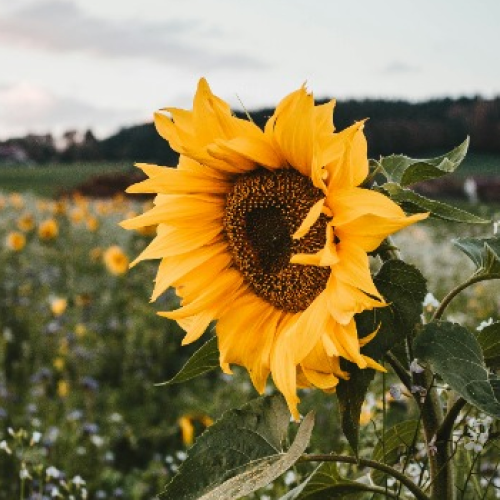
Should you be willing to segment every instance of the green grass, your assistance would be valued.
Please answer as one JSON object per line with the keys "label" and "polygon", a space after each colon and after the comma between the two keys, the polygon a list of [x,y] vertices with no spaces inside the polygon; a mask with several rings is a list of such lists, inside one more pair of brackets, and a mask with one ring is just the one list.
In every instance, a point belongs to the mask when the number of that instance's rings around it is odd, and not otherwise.
{"label": "green grass", "polygon": [[126,161],[120,163],[116,162],[61,164],[51,164],[44,166],[0,166],[0,190],[7,192],[16,192],[31,193],[35,195],[46,197],[54,197],[60,192],[76,186],[97,175],[118,172],[123,172],[133,169],[132,162]]}

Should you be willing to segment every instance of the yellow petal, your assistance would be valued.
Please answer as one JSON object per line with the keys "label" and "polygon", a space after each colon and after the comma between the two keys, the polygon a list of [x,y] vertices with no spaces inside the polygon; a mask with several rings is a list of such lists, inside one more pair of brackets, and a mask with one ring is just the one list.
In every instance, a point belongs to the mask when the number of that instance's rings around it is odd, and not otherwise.
{"label": "yellow petal", "polygon": [[323,206],[326,200],[322,198],[313,205],[297,230],[293,235],[293,239],[299,239],[306,235],[309,231],[311,227],[315,224],[322,212]]}
{"label": "yellow petal", "polygon": [[171,319],[180,319],[195,315],[209,309],[215,309],[221,301],[229,304],[236,296],[243,283],[241,275],[237,271],[231,270],[227,270],[217,275],[209,285],[205,287],[204,291],[200,294],[191,302],[177,310],[173,311],[162,312],[158,314]]}
{"label": "yellow petal", "polygon": [[326,229],[326,239],[324,248],[314,254],[304,254],[302,253],[293,255],[290,260],[290,263],[294,264],[311,265],[327,267],[335,265],[339,260],[336,249],[336,245],[334,241],[334,230],[332,224],[327,224]]}
{"label": "yellow petal", "polygon": [[341,241],[337,246],[338,258],[338,262],[332,270],[338,280],[340,280],[369,294],[382,300],[382,297],[376,288],[373,282],[370,270],[368,255],[359,247],[348,241]]}
{"label": "yellow petal", "polygon": [[208,327],[210,323],[214,318],[213,311],[208,310],[200,313],[200,314],[187,318],[177,320],[178,324],[186,331],[186,334],[182,341],[182,345],[186,345],[193,342],[197,340],[201,337]]}
{"label": "yellow petal", "polygon": [[286,162],[278,148],[275,148],[272,142],[268,140],[264,133],[260,136],[252,137],[237,137],[229,141],[224,142],[220,141],[217,142],[217,147],[222,150],[237,156],[227,156],[233,159],[243,158],[256,164],[271,169],[276,169],[286,167]]}
{"label": "yellow petal", "polygon": [[398,218],[404,218],[405,214],[399,206],[386,196],[380,193],[371,190],[358,188],[351,189],[331,190],[327,197],[328,201],[328,205],[332,210],[334,214],[332,222],[335,226],[340,226],[360,217],[367,215],[377,215],[377,216],[391,219]]}
{"label": "yellow petal", "polygon": [[328,102],[314,107],[314,117],[315,127],[318,134],[325,135],[329,135],[333,134],[334,130],[333,119],[333,111],[336,104],[335,98]]}
{"label": "yellow petal", "polygon": [[331,373],[325,373],[305,368],[306,367],[302,366],[303,372],[306,377],[311,384],[312,385],[322,390],[330,390],[334,388],[338,385],[339,379]]}
{"label": "yellow petal", "polygon": [[187,171],[183,171],[175,168],[161,167],[155,165],[140,164],[136,165],[149,175],[149,179],[132,185],[127,188],[125,192],[132,193],[161,193],[168,194],[173,193],[194,194],[198,193],[217,194],[226,194],[231,188],[231,184],[205,175]]}
{"label": "yellow petal", "polygon": [[212,221],[218,220],[222,217],[225,200],[216,196],[202,195],[162,195],[160,203],[150,210],[139,216],[121,222],[120,225],[126,229],[136,229],[140,227],[159,224],[178,225],[184,225],[201,224]]}
{"label": "yellow petal", "polygon": [[360,347],[355,320],[351,320],[347,325],[336,324],[335,331],[335,337],[342,346],[347,354],[347,358],[354,363],[360,368],[362,369],[367,367],[367,360],[360,354]]}
{"label": "yellow petal", "polygon": [[314,103],[312,94],[308,94],[303,86],[300,90],[293,94],[293,98],[289,100],[285,106],[276,113],[274,129],[274,136],[281,149],[283,155],[289,164],[305,176],[310,176],[314,145],[313,113]]}
{"label": "yellow petal", "polygon": [[343,325],[350,323],[355,314],[359,313],[367,309],[371,309],[375,307],[382,307],[387,304],[373,299],[357,288],[347,283],[342,281],[337,278],[333,269],[326,286],[327,304],[329,312],[336,321]]}
{"label": "yellow petal", "polygon": [[230,264],[231,259],[227,251],[227,246],[220,243],[219,244],[201,248],[192,251],[187,254],[173,257],[163,258],[158,269],[153,292],[151,299],[153,301],[157,299],[165,290],[194,270],[198,270],[199,267],[205,265],[218,255],[226,255],[226,262],[222,263],[223,268]]}
{"label": "yellow petal", "polygon": [[336,227],[336,233],[341,241],[348,241],[355,244],[367,252],[375,250],[386,237],[405,227],[428,217],[429,214],[417,214],[407,217],[390,219],[374,215],[368,215],[361,217],[341,226]]}
{"label": "yellow petal", "polygon": [[363,182],[369,171],[366,139],[363,132],[364,122],[358,122],[350,127],[340,132],[335,134],[330,138],[328,147],[324,147],[323,156],[323,160],[326,164],[325,168],[328,173],[327,182],[329,189],[339,189],[357,186]]}
{"label": "yellow petal", "polygon": [[258,392],[262,394],[265,388],[266,382],[270,372],[270,354],[276,335],[278,323],[283,314],[251,293],[240,297],[220,318],[216,328],[219,341],[220,358],[221,364],[236,364],[246,367],[251,377],[253,383]]}

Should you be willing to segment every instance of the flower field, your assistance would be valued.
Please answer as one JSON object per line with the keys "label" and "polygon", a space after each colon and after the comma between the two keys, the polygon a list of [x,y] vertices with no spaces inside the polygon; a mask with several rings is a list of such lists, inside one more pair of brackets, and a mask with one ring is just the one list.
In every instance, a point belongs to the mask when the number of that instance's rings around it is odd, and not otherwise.
{"label": "flower field", "polygon": [[[0,193],[0,499],[76,498],[140,500],[154,498],[176,471],[193,439],[226,410],[257,396],[245,372],[236,370],[233,378],[216,371],[183,385],[155,386],[174,376],[206,338],[190,346],[180,347],[183,331],[174,323],[153,313],[171,309],[178,301],[173,291],[166,292],[153,304],[149,302],[157,263],[146,262],[129,270],[128,263],[144,249],[154,234],[154,228],[125,232],[117,223],[144,211],[150,202],[133,202],[122,196],[107,200],[91,200],[80,196],[57,201],[21,194]],[[479,232],[484,235],[488,230],[428,221],[406,229],[394,238],[409,263],[417,265],[429,281],[429,288],[439,300],[459,277],[470,275],[473,266],[449,241],[451,237]],[[499,320],[500,297],[498,281],[473,286],[449,308],[448,319],[466,319],[472,329],[490,318]],[[316,391],[303,395],[304,409],[316,407],[318,434],[312,444],[321,452],[324,440],[339,447],[346,446],[329,414],[336,397]],[[381,411],[380,395],[386,390],[376,386],[361,415],[368,425],[374,413]],[[278,483],[255,498],[273,498],[296,480],[293,472],[289,473]],[[363,435],[369,444],[375,439],[372,428],[366,424]],[[394,414],[407,411],[404,404],[393,406]],[[486,209],[496,221],[500,216]]]}

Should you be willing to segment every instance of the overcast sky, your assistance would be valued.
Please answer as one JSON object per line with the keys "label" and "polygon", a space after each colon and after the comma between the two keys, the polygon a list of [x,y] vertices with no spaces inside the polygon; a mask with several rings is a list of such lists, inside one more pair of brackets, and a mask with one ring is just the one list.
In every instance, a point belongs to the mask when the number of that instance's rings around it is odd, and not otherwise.
{"label": "overcast sky", "polygon": [[150,120],[154,110],[163,106],[190,107],[198,78],[206,76],[214,92],[239,109],[238,96],[248,109],[275,105],[279,99],[306,81],[316,97],[381,97],[420,100],[432,97],[471,95],[500,96],[500,0],[279,0],[0,0],[0,139],[29,132],[58,134],[69,128],[91,128],[100,136],[110,134],[120,127]]}

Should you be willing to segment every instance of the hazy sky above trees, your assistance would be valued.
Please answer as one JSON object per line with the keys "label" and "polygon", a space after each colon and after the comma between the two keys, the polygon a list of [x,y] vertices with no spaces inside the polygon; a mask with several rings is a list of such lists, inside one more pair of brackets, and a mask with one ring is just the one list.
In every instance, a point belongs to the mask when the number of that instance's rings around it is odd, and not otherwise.
{"label": "hazy sky above trees", "polygon": [[18,134],[52,132],[57,134],[68,128],[91,128],[99,135],[111,133],[120,126],[151,120],[152,111],[163,106],[190,107],[198,78],[205,75],[215,92],[241,110],[238,96],[248,109],[275,105],[280,98],[306,81],[317,97],[357,98],[370,97],[415,99],[479,94],[485,97],[500,96],[500,66],[498,62],[500,5],[498,0],[475,2],[468,0],[356,0],[351,2],[331,0],[0,0],[0,139]]}

